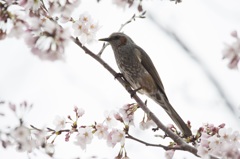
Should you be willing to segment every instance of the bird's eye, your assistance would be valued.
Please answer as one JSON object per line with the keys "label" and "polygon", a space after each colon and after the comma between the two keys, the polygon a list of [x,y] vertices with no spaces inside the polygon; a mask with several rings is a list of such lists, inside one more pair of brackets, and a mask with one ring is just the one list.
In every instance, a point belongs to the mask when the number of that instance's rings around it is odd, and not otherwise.
{"label": "bird's eye", "polygon": [[117,35],[113,38],[116,40],[120,39],[120,37],[121,36]]}

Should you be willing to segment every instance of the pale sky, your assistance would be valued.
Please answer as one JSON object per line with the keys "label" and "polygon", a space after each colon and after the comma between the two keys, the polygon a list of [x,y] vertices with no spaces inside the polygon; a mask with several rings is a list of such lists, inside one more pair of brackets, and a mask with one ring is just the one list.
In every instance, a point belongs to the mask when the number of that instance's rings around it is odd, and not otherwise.
{"label": "pale sky", "polygon": [[[142,5],[147,12],[146,19],[138,19],[128,25],[122,30],[149,54],[159,73],[170,101],[179,114],[186,120],[191,120],[193,130],[197,129],[204,123],[212,123],[216,125],[226,123],[226,127],[231,127],[235,130],[239,130],[239,105],[240,75],[238,70],[231,70],[227,68],[227,62],[222,60],[222,51],[225,43],[231,44],[233,40],[230,35],[231,31],[236,30],[240,31],[240,1],[229,0],[228,2],[221,0],[185,0],[181,3],[176,5],[170,1],[145,0]],[[30,53],[29,49],[22,40],[10,38],[0,42],[0,93],[1,99],[18,104],[24,100],[35,105],[26,117],[27,123],[38,127],[51,126],[55,115],[66,116],[73,113],[73,107],[77,106],[85,109],[85,114],[82,122],[86,125],[94,122],[103,120],[105,111],[117,110],[125,104],[134,102],[118,82],[100,65],[85,53],[71,41],[67,47],[64,61],[42,61],[37,57]],[[97,39],[107,37],[114,32],[135,13],[138,13],[135,7],[123,9],[114,5],[110,2],[102,0],[99,5],[94,1],[83,1],[74,15],[88,11],[101,27],[97,35]],[[102,159],[115,157],[120,148],[118,144],[114,149],[107,147],[104,141],[94,139],[85,151],[73,145],[74,138],[68,143],[64,142],[64,135],[56,140],[56,158],[61,159],[78,157],[87,159],[94,155]],[[164,150],[159,148],[147,147],[139,143],[127,140],[126,147],[130,159],[141,159],[145,158],[158,159],[164,157]],[[139,130],[138,125],[142,114],[139,109],[136,117],[135,126],[130,131],[139,138],[153,143],[164,142],[154,136],[154,132]],[[163,110],[152,101],[148,99],[148,107],[159,115],[163,123],[168,124],[172,122]],[[6,150],[0,149],[0,158],[26,158],[26,154],[16,152],[11,149]],[[112,51],[109,46],[103,53],[102,58],[118,72]],[[191,56],[168,34],[161,28],[164,28],[178,36],[183,43],[191,50]],[[1,125],[13,125],[17,122],[13,115],[2,118]],[[87,47],[96,53],[101,49],[102,43],[97,41]],[[194,158],[194,156],[186,152],[176,152],[174,158]],[[227,105],[226,101],[234,108],[234,114]],[[32,158],[48,158],[41,155]],[[223,92],[221,96],[215,85]],[[140,96],[144,101],[147,96]],[[4,108],[2,112],[8,112]],[[214,85],[211,80],[216,81]]]}

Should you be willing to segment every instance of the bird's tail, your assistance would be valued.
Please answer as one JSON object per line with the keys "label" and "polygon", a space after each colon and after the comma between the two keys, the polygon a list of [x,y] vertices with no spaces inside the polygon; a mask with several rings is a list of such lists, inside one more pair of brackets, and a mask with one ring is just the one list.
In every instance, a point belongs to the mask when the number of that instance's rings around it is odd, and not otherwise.
{"label": "bird's tail", "polygon": [[164,108],[164,109],[170,117],[181,131],[183,133],[184,137],[188,137],[192,135],[192,133],[190,129],[180,116],[178,114],[172,106],[168,100],[165,94],[157,93],[156,95],[150,96],[152,99],[162,107]]}

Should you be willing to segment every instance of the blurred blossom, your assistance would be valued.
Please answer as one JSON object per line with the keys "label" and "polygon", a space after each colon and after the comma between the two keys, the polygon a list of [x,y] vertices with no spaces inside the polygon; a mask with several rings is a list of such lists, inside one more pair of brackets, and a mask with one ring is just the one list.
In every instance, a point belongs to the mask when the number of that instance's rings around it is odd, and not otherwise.
{"label": "blurred blossom", "polygon": [[119,111],[122,116],[122,118],[124,122],[124,123],[131,124],[133,125],[134,123],[133,124],[134,117],[134,113],[137,109],[138,108],[137,104],[127,104],[123,106]]}
{"label": "blurred blossom", "polygon": [[123,9],[127,6],[128,2],[128,0],[112,0],[113,4],[117,5],[119,7],[123,8]]}
{"label": "blurred blossom", "polygon": [[29,129],[27,127],[23,126],[20,126],[16,128],[10,133],[12,137],[16,142],[17,146],[18,144],[17,150],[21,151],[22,152],[31,152],[36,146],[35,141],[31,139],[31,133]]}
{"label": "blurred blossom", "polygon": [[77,134],[75,144],[80,146],[82,149],[86,149],[86,145],[91,143],[93,138],[93,135],[90,127],[87,127],[83,128],[79,128],[78,130],[78,134]]}
{"label": "blurred blossom", "polygon": [[228,67],[231,69],[234,69],[238,67],[238,65],[240,58],[240,40],[236,31],[233,31],[231,34],[232,37],[236,39],[235,40],[232,44],[226,44],[224,49],[222,53],[223,53],[223,58],[225,59],[226,57],[229,61]]}
{"label": "blurred blossom", "polygon": [[125,141],[125,132],[121,130],[117,129],[113,129],[108,135],[107,138],[107,142],[108,146],[113,147],[118,143],[121,143],[119,144],[124,145]]}
{"label": "blurred blossom", "polygon": [[139,125],[140,127],[140,129],[145,130],[150,128],[151,127],[156,127],[156,125],[154,121],[149,119],[146,121],[142,120]]}
{"label": "blurred blossom", "polygon": [[80,108],[79,108],[77,112],[78,116],[78,117],[82,117],[84,115],[85,111],[84,109]]}
{"label": "blurred blossom", "polygon": [[113,111],[111,112],[105,111],[104,116],[105,114],[105,121],[108,127],[112,127],[116,125],[117,123],[117,122],[114,116],[115,113]]}
{"label": "blurred blossom", "polygon": [[172,159],[175,151],[173,150],[169,150],[165,152],[165,158],[168,159]]}
{"label": "blurred blossom", "polygon": [[[198,155],[202,157],[203,158],[210,158],[210,156],[214,156],[222,158],[239,158],[240,156],[239,145],[240,141],[240,137],[239,132],[235,131],[233,133],[231,128],[227,129],[223,127],[224,128],[218,127],[220,126],[213,128],[215,127],[211,124],[205,124],[203,127],[203,131],[200,138],[200,143],[197,148],[198,150]],[[216,133],[215,130],[219,130]],[[211,127],[209,130],[209,126]]]}
{"label": "blurred blossom", "polygon": [[231,128],[225,129],[227,128],[223,128],[218,131],[220,132],[218,132],[221,137],[221,141],[222,143],[229,142],[231,138],[230,138],[232,133],[232,129]]}
{"label": "blurred blossom", "polygon": [[30,131],[27,127],[23,126],[20,126],[18,127],[11,132],[11,136],[18,142],[22,142],[21,143],[28,141],[26,140],[29,140],[31,132]]}
{"label": "blurred blossom", "polygon": [[102,124],[97,124],[96,127],[96,132],[94,133],[98,138],[99,139],[107,139],[108,133],[108,127]]}
{"label": "blurred blossom", "polygon": [[74,108],[74,112],[75,112],[78,118],[83,116],[85,114],[85,110],[81,108],[78,108],[76,105]]}
{"label": "blurred blossom", "polygon": [[53,122],[53,124],[54,124],[56,128],[55,127],[55,131],[59,131],[64,128],[65,128],[66,124],[66,119],[64,117],[56,116]]}
{"label": "blurred blossom", "polygon": [[81,1],[79,0],[49,0],[49,4],[48,11],[51,16],[55,15],[56,14],[60,14],[60,19],[62,18],[66,20],[67,19],[69,20],[73,11],[74,11],[74,9],[78,7]]}
{"label": "blurred blossom", "polygon": [[0,1],[0,40],[1,40],[7,37],[8,33],[10,37],[15,37],[19,38],[23,34],[26,29],[26,19],[25,14],[23,10],[21,10],[21,7],[16,7],[12,1],[6,1],[8,2]]}
{"label": "blurred blossom", "polygon": [[83,44],[87,43],[91,43],[92,42],[95,40],[97,31],[99,30],[99,26],[97,22],[96,23],[88,13],[83,13],[85,14],[80,15],[79,19],[74,22],[72,26],[74,30],[74,35],[80,38],[80,40]]}
{"label": "blurred blossom", "polygon": [[34,12],[38,10],[42,4],[40,3],[42,3],[41,0],[20,0],[19,2],[20,6],[22,6],[27,10],[32,10]]}
{"label": "blurred blossom", "polygon": [[48,154],[50,156],[52,156],[54,154],[55,150],[55,148],[53,144],[49,143],[47,143],[45,147],[45,151],[47,155]]}
{"label": "blurred blossom", "polygon": [[[35,25],[36,29],[38,25],[40,27],[42,27],[35,31],[37,32],[31,31],[29,31],[25,36],[25,40],[28,45],[31,49],[32,53],[36,55],[41,59],[48,60],[53,60],[62,59],[64,54],[65,48],[70,38],[70,35],[67,29],[65,29],[55,23],[54,22],[47,19],[42,20],[43,23],[38,23],[36,27]],[[42,30],[40,34],[39,31]]]}

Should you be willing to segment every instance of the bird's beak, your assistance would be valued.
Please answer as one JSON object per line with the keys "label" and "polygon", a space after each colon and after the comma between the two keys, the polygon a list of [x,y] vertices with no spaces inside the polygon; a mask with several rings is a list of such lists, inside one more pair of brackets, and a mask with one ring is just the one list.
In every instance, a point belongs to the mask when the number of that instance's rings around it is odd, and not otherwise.
{"label": "bird's beak", "polygon": [[112,40],[109,38],[101,38],[103,39],[99,39],[99,41],[104,41],[108,42]]}

